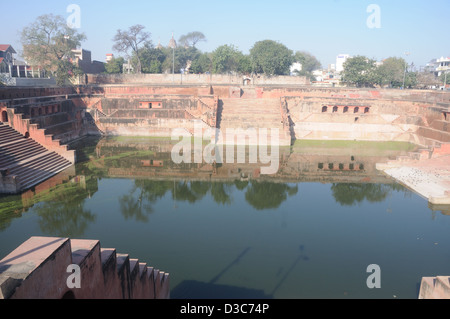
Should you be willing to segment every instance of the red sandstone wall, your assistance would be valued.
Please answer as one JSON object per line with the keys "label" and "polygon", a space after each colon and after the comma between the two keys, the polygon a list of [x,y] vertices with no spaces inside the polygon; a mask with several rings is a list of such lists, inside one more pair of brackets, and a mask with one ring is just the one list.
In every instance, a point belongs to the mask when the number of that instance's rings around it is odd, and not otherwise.
{"label": "red sandstone wall", "polygon": [[8,109],[9,124],[17,131],[25,136],[28,132],[30,138],[31,138],[48,149],[48,150],[53,151],[65,158],[74,164],[76,159],[75,156],[75,151],[68,149],[67,145],[60,145],[60,142],[57,140],[53,140],[53,135],[46,135],[44,129],[39,129],[37,124],[30,124],[30,119],[23,119],[21,114],[15,114],[14,109]]}

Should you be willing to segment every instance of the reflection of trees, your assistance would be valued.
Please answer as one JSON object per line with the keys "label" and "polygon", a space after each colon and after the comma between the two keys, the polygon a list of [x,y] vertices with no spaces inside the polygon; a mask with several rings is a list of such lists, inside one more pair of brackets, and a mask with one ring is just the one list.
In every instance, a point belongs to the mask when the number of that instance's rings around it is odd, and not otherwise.
{"label": "reflection of trees", "polygon": [[291,187],[287,184],[280,183],[264,182],[252,182],[248,188],[245,197],[248,203],[258,210],[277,208],[286,200],[288,196],[296,195],[298,191],[298,186],[296,185]]}
{"label": "reflection of trees", "polygon": [[211,184],[211,194],[215,202],[222,205],[229,204],[232,202],[230,194],[229,194],[231,183],[227,183],[217,182]]}
{"label": "reflection of trees", "polygon": [[75,238],[83,235],[89,223],[95,221],[95,217],[91,212],[84,209],[84,201],[89,195],[88,191],[80,187],[77,184],[69,185],[59,188],[57,194],[53,192],[52,198],[46,201],[42,201],[40,204],[36,205],[34,209],[39,217],[39,224],[42,231],[47,234],[59,237],[70,237]]}
{"label": "reflection of trees", "polygon": [[331,187],[332,193],[336,201],[342,205],[352,206],[365,200],[373,203],[376,202],[380,202],[386,199],[386,198],[392,190],[404,190],[404,188],[397,184],[366,184],[344,183],[340,183],[338,184],[333,184]]}
{"label": "reflection of trees", "polygon": [[290,196],[295,195],[298,191],[298,186],[289,186],[288,184],[267,182],[253,182],[243,181],[223,182],[189,181],[166,181],[136,180],[133,188],[130,193],[122,196],[119,200],[122,213],[125,218],[134,218],[138,221],[148,222],[147,216],[153,212],[152,204],[170,192],[173,200],[194,203],[202,199],[209,193],[211,197],[217,204],[224,205],[228,205],[232,203],[232,194],[233,188],[243,191],[247,188],[245,197],[248,203],[258,210],[277,208]]}
{"label": "reflection of trees", "polygon": [[43,232],[52,236],[77,238],[83,235],[88,225],[95,221],[95,216],[89,211],[83,210],[84,202],[67,201],[69,202],[45,202],[40,205],[36,206],[35,210],[39,217],[39,223],[40,227]]}
{"label": "reflection of trees", "polygon": [[119,198],[121,212],[125,219],[135,218],[137,221],[148,222],[148,215],[152,213],[153,211],[151,204],[166,194],[166,192],[172,188],[172,183],[168,181],[157,181],[140,179],[135,181],[135,185],[128,195],[126,194]]}
{"label": "reflection of trees", "polygon": [[23,204],[22,199],[20,195],[0,195],[0,232],[6,229],[10,226],[12,219],[22,217],[22,212],[27,211]]}

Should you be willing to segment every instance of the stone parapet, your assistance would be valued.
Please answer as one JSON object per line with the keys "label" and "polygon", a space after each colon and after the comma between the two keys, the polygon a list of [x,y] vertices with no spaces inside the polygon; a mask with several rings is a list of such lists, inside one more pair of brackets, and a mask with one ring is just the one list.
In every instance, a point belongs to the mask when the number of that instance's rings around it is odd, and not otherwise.
{"label": "stone parapet", "polygon": [[61,299],[65,298],[84,299],[170,299],[169,274],[160,271],[136,259],[132,259],[126,254],[118,254],[115,249],[102,249],[99,240],[85,240],[62,238],[40,237],[32,237],[0,261],[0,299]]}

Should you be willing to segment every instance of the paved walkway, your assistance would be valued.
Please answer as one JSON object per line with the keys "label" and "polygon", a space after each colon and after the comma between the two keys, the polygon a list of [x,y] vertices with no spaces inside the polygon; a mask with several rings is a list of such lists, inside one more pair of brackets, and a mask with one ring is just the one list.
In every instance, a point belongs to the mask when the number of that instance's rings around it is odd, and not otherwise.
{"label": "paved walkway", "polygon": [[403,162],[394,162],[386,164],[380,164],[376,167],[402,184],[416,192],[427,199],[431,204],[450,204],[450,155],[447,155],[432,159]]}

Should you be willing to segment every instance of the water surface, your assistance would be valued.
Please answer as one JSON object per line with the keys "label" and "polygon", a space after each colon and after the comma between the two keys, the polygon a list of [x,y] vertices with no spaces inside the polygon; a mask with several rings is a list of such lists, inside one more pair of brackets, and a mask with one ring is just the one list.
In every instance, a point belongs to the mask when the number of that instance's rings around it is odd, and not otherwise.
{"label": "water surface", "polygon": [[[38,187],[22,195],[0,197],[0,259],[31,236],[52,236],[100,240],[102,247],[116,249],[170,274],[171,298],[416,298],[422,276],[449,275],[450,253],[450,207],[430,207],[426,200],[377,172],[375,163],[385,161],[410,150],[410,145],[369,143],[363,145],[356,143],[301,143],[280,152],[280,169],[276,176],[258,175],[259,164],[225,164],[215,167],[205,164],[174,164],[170,158],[171,143],[165,140],[131,139],[118,138],[84,142],[78,153],[83,162],[59,176],[59,181]],[[378,264],[381,270],[381,289],[368,289],[366,282],[368,277],[367,266]]]}

